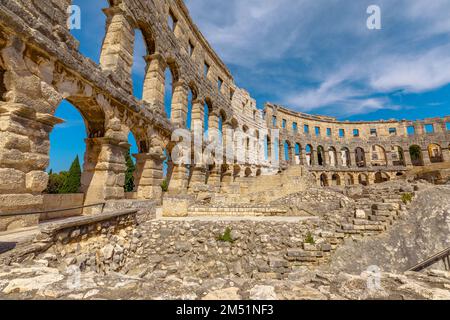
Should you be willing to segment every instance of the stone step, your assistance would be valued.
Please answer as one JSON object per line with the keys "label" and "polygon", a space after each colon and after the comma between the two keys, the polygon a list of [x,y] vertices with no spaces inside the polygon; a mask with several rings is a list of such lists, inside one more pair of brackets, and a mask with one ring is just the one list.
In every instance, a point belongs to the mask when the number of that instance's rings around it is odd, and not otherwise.
{"label": "stone step", "polygon": [[191,216],[266,216],[285,215],[287,214],[287,210],[283,208],[268,206],[235,206],[218,206],[212,207],[200,206],[192,207],[188,209],[188,215]]}

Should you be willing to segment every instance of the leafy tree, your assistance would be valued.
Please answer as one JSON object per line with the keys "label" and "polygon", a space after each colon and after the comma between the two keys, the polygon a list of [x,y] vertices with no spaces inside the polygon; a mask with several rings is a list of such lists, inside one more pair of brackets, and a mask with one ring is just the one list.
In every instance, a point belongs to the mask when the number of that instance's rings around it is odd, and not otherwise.
{"label": "leafy tree", "polygon": [[61,173],[56,174],[51,170],[50,169],[49,175],[49,179],[47,188],[44,193],[53,194],[58,194],[68,176],[68,172],[64,171],[60,172]]}
{"label": "leafy tree", "polygon": [[136,168],[134,163],[129,152],[128,152],[126,156],[126,161],[127,169],[125,177],[125,184],[124,186],[125,192],[133,192],[135,187],[134,180],[134,172]]}
{"label": "leafy tree", "polygon": [[78,154],[73,162],[65,179],[63,184],[59,190],[59,193],[78,193],[81,186],[81,169]]}
{"label": "leafy tree", "polygon": [[415,145],[413,146],[411,146],[410,149],[409,149],[412,160],[420,160],[421,158],[421,148],[419,146]]}

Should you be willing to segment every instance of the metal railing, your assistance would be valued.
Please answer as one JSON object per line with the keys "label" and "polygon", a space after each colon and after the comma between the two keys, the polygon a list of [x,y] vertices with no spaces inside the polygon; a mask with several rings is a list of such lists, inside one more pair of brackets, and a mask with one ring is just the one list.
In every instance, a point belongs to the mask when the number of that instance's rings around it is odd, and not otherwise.
{"label": "metal railing", "polygon": [[438,253],[429,258],[422,262],[407,270],[408,271],[419,272],[441,261],[444,263],[445,270],[450,271],[450,247]]}
{"label": "metal railing", "polygon": [[1,213],[0,211],[0,217],[9,217],[18,216],[29,215],[42,214],[59,212],[70,211],[74,210],[87,208],[101,206],[101,211],[102,213],[106,204],[105,202],[102,203],[98,203],[82,206],[73,207],[69,208],[61,209],[48,210],[44,211],[28,212],[21,212]]}

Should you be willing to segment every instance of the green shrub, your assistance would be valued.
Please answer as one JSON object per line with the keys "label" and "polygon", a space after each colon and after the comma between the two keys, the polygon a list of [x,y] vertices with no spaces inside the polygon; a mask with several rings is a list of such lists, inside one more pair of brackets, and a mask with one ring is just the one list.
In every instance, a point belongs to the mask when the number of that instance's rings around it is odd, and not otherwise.
{"label": "green shrub", "polygon": [[125,181],[124,188],[125,192],[133,192],[135,188],[134,179],[134,174],[136,167],[131,157],[130,152],[128,152],[126,156],[126,160],[127,170],[125,176]]}
{"label": "green shrub", "polygon": [[312,232],[308,232],[306,237],[305,239],[305,243],[313,245],[315,244],[315,241],[311,233]]}
{"label": "green shrub", "polygon": [[232,238],[231,233],[232,229],[228,227],[223,234],[217,237],[217,240],[223,242],[227,242],[232,243],[235,241]]}
{"label": "green shrub", "polygon": [[161,184],[161,187],[163,192],[167,192],[169,187],[168,182],[165,178]]}
{"label": "green shrub", "polygon": [[414,196],[410,193],[404,193],[402,196],[402,201],[405,205],[411,202],[413,197]]}

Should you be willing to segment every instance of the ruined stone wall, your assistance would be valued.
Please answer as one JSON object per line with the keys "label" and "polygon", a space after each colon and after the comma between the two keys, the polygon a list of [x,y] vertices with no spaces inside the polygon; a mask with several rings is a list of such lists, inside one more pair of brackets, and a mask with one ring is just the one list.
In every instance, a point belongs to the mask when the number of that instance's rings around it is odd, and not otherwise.
{"label": "ruined stone wall", "polygon": [[[332,117],[316,116],[295,112],[277,105],[267,104],[265,110],[266,123],[269,127],[280,129],[279,145],[280,159],[288,164],[302,164],[308,166],[315,175],[318,183],[323,185],[366,184],[394,179],[398,176],[403,175],[406,170],[415,166],[421,166],[439,162],[450,162],[450,117],[427,119],[419,121],[394,120],[366,122],[362,121],[358,122],[340,121]],[[410,152],[410,147],[417,148],[418,153],[416,157]],[[288,149],[288,160],[285,156],[285,143]],[[425,132],[425,127],[430,128],[431,132]]]}

